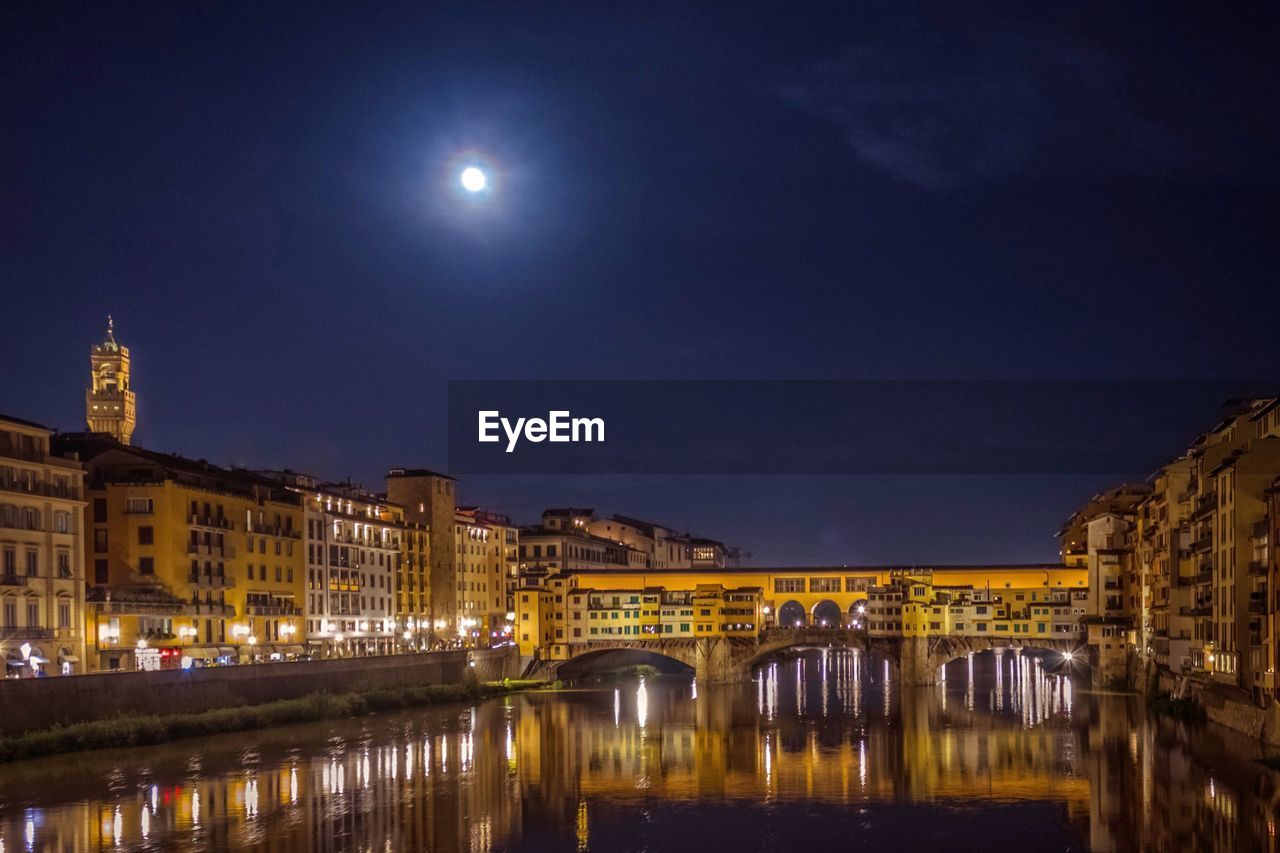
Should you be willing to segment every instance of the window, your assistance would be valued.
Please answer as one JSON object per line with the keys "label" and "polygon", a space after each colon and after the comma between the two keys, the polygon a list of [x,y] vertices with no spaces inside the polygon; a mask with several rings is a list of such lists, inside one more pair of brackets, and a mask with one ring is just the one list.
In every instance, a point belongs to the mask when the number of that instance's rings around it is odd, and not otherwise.
{"label": "window", "polygon": [[138,533],[138,545],[152,545],[154,542],[154,530],[152,526],[140,526],[137,531]]}
{"label": "window", "polygon": [[105,559],[96,559],[94,562],[94,584],[108,584],[108,561]]}
{"label": "window", "polygon": [[58,606],[58,627],[61,629],[69,628],[71,624],[71,608],[69,602],[60,602]]}
{"label": "window", "polygon": [[26,553],[26,574],[30,577],[34,577],[38,575],[38,552],[34,550],[28,550]]}
{"label": "window", "polygon": [[809,579],[809,588],[810,592],[821,593],[836,593],[840,592],[841,582],[840,578],[827,578],[815,577]]}
{"label": "window", "polygon": [[108,531],[104,529],[99,529],[94,531],[94,549],[95,553],[106,553],[108,550]]}
{"label": "window", "polygon": [[126,512],[130,514],[152,514],[154,510],[154,503],[152,498],[129,498],[126,502]]}
{"label": "window", "polygon": [[139,573],[142,575],[150,576],[155,574],[154,559],[153,557],[140,557],[138,565]]}
{"label": "window", "polygon": [[93,520],[97,523],[102,523],[107,521],[107,502],[105,498],[95,498],[93,502]]}
{"label": "window", "polygon": [[54,526],[54,532],[67,533],[71,532],[71,518],[70,513],[63,511],[55,511],[53,516]]}
{"label": "window", "polygon": [[774,583],[774,589],[775,593],[800,593],[804,592],[804,584],[805,582],[803,578],[775,578]]}
{"label": "window", "polygon": [[63,578],[70,578],[72,575],[69,552],[61,551],[56,555],[57,563],[58,575]]}

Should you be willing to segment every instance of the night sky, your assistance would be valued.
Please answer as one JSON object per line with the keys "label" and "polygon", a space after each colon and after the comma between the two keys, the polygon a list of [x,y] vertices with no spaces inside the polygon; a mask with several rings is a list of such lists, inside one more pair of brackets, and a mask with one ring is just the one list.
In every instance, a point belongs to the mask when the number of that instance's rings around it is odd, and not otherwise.
{"label": "night sky", "polygon": [[[1052,20],[1038,4],[836,5],[585,4],[251,4],[169,2],[150,4],[8,4],[1,10],[4,131],[0,136],[4,281],[0,306],[0,411],[67,429],[81,429],[89,350],[111,314],[133,357],[141,445],[227,463],[299,469],[377,487],[390,465],[445,466],[445,381],[488,378],[694,379],[731,378],[1216,378],[1275,374],[1280,357],[1277,219],[1280,15],[1273,4],[1135,9],[1064,3]],[[741,545],[760,564],[1054,560],[1057,523],[1111,477],[730,477],[550,478],[485,476],[462,482],[461,498],[532,522],[543,507],[573,503],[651,519]],[[492,170],[493,190],[479,200],[457,190],[459,163],[480,161]]]}

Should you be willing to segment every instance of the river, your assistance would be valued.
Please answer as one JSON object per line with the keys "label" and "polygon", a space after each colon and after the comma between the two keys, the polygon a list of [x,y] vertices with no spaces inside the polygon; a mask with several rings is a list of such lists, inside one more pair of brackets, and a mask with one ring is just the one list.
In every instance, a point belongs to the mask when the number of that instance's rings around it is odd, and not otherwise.
{"label": "river", "polygon": [[1067,676],[1045,673],[1036,658],[984,655],[951,663],[940,686],[900,690],[878,661],[851,652],[815,650],[771,663],[748,685],[705,685],[668,675],[556,692],[517,694],[476,703],[297,726],[142,748],[62,756],[0,767],[0,853],[43,850],[498,851],[696,851],[708,853],[767,850],[1275,850],[1276,775],[1258,765],[1259,747],[1226,731],[1152,717],[1133,696],[1093,693]]}

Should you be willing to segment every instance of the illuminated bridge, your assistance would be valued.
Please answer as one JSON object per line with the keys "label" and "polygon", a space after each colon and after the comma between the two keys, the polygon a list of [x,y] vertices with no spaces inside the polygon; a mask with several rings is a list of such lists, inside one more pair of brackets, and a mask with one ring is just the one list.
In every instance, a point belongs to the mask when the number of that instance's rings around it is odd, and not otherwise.
{"label": "illuminated bridge", "polygon": [[870,567],[680,570],[596,570],[551,575],[517,593],[516,640],[540,674],[568,679],[625,662],[636,663],[639,651],[688,665],[702,680],[718,681],[747,679],[761,660],[788,649],[808,647],[851,647],[888,660],[904,684],[932,684],[946,662],[977,652],[1028,649],[1074,654],[1097,663],[1097,650],[1087,647],[1083,618],[1093,611],[1088,568],[1053,563],[1006,566]]}
{"label": "illuminated bridge", "polygon": [[701,638],[610,640],[573,644],[568,659],[551,663],[548,671],[553,678],[572,679],[586,674],[618,652],[641,652],[673,660],[691,668],[699,680],[710,682],[748,680],[759,663],[777,654],[794,649],[830,647],[856,649],[888,661],[903,684],[928,685],[936,683],[943,666],[953,660],[986,651],[1019,653],[1024,649],[1049,651],[1086,657],[1088,650],[1077,639],[952,637],[869,637],[863,632],[847,629],[795,629],[777,628],[762,632],[758,639],[721,637]]}

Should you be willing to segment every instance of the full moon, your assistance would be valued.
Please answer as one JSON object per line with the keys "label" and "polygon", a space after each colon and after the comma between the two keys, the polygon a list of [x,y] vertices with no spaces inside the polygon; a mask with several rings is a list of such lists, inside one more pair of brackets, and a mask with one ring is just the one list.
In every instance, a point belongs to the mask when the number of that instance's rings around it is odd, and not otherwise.
{"label": "full moon", "polygon": [[470,192],[479,192],[485,188],[487,181],[485,173],[479,168],[472,166],[465,169],[461,172],[460,181],[464,189]]}

